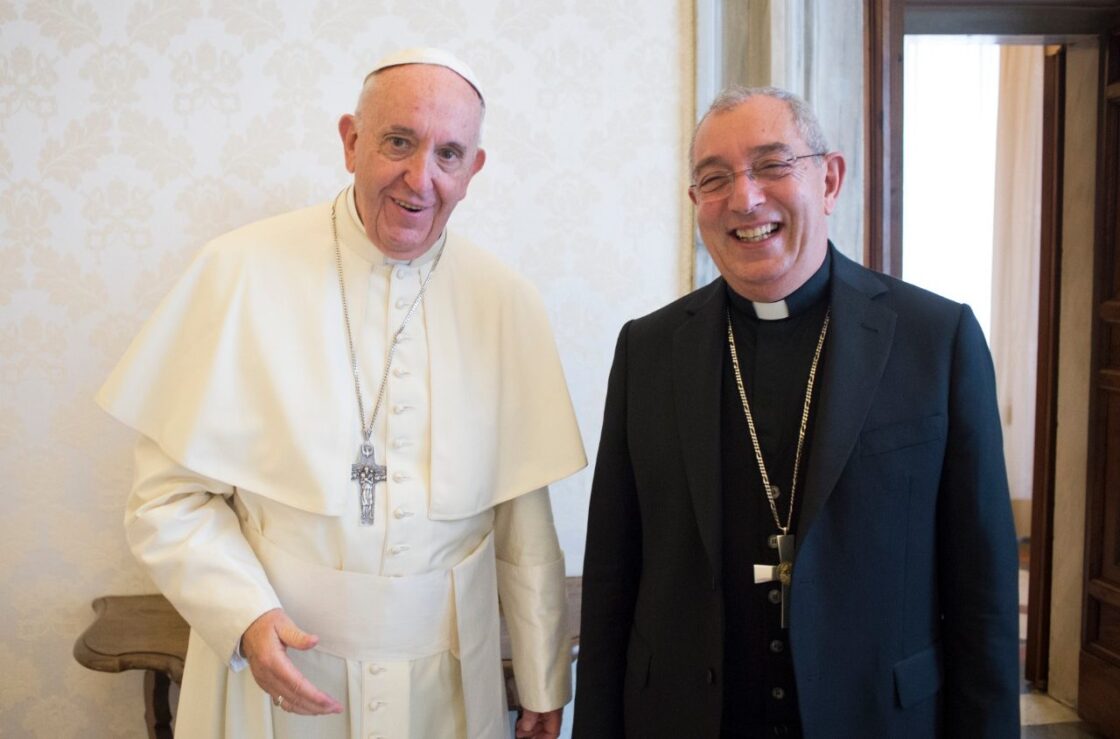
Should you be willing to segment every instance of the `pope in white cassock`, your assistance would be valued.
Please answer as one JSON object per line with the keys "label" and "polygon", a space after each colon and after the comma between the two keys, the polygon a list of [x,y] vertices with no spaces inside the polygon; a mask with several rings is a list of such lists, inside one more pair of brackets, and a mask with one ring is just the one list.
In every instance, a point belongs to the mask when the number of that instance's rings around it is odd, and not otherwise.
{"label": "pope in white cassock", "polygon": [[242,227],[207,244],[143,329],[97,396],[104,409],[140,433],[125,524],[131,549],[192,628],[176,725],[176,737],[392,737],[489,739],[509,735],[499,651],[498,596],[509,627],[522,714],[516,736],[555,737],[571,691],[563,557],[557,542],[546,486],[586,465],[583,450],[546,314],[534,288],[486,253],[445,230],[447,220],[486,158],[478,142],[485,103],[474,75],[461,61],[437,49],[413,49],[384,59],[366,79],[355,113],[338,124],[353,183],[330,202]]}

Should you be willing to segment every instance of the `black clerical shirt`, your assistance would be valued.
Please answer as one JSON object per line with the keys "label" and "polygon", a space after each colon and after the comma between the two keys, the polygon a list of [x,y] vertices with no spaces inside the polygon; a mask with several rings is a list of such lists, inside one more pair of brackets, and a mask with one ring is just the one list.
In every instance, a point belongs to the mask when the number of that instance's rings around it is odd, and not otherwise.
{"label": "black clerical shirt", "polygon": [[[723,512],[723,558],[725,618],[724,689],[722,735],[729,738],[800,736],[798,708],[788,630],[780,627],[780,585],[776,583],[754,584],[753,564],[778,564],[775,535],[779,533],[765,493],[733,371],[729,347],[725,349],[722,384],[721,441]],[[727,287],[727,297],[745,389],[771,484],[778,486],[777,511],[784,525],[789,514],[791,482],[808,374],[828,305],[830,255],[813,277],[786,299],[789,317],[777,320],[761,320],[751,302]],[[796,503],[800,503],[809,450],[807,438],[800,465]],[[812,409],[816,407],[821,388],[816,387]],[[795,505],[792,533],[796,531],[796,516],[799,505]]]}

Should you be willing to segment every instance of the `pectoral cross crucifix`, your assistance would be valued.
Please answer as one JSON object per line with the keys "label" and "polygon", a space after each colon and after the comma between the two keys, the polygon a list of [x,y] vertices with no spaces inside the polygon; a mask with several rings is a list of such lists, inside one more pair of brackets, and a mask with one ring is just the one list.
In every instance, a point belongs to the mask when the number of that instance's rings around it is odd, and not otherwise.
{"label": "pectoral cross crucifix", "polygon": [[377,483],[386,481],[386,467],[376,463],[372,444],[365,442],[360,448],[358,457],[351,469],[351,480],[357,480],[359,484],[361,515],[361,525],[369,526],[374,524],[374,487]]}
{"label": "pectoral cross crucifix", "polygon": [[795,546],[795,536],[791,534],[780,534],[776,536],[780,563],[776,565],[768,565],[758,564],[754,565],[754,583],[760,583],[778,581],[781,586],[781,628],[788,628],[788,612]]}

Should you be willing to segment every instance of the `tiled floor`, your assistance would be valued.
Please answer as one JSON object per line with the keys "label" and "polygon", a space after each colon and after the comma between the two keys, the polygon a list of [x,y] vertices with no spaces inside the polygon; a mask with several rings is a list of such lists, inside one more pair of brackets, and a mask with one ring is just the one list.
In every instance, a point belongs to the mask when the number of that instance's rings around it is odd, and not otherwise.
{"label": "tiled floor", "polygon": [[[1103,735],[1098,733],[1089,725],[1081,721],[1076,711],[1045,694],[1030,690],[1024,681],[1020,703],[1022,730],[1020,735],[1024,739],[1105,739]],[[1020,610],[1020,670],[1025,653],[1025,643],[1027,624],[1026,608],[1028,595],[1029,541],[1022,541],[1020,546],[1019,596]]]}

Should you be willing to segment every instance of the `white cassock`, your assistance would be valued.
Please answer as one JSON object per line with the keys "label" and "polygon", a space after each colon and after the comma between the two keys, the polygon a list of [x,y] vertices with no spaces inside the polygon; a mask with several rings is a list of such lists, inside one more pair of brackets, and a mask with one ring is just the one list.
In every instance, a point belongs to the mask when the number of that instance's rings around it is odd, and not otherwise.
{"label": "white cassock", "polygon": [[[485,252],[450,234],[432,281],[398,346],[373,434],[378,463],[387,465],[388,479],[375,487],[375,525],[360,526],[358,487],[349,477],[361,441],[327,203],[246,226],[208,243],[141,332],[97,396],[104,409],[141,433],[125,525],[132,550],[192,628],[176,725],[176,737],[465,737],[485,739],[508,736],[498,642],[498,592],[510,631],[519,695],[527,709],[549,710],[570,701],[570,665],[563,564],[545,486],[582,468],[586,461],[550,328],[536,289]],[[391,337],[407,311],[441,244],[411,263],[389,263],[366,237],[348,191],[338,198],[337,220],[350,317],[368,418]],[[287,652],[305,676],[345,706],[341,715],[302,717],[274,708],[236,652],[240,637],[256,616],[282,606],[300,628],[321,637],[315,650]]]}

